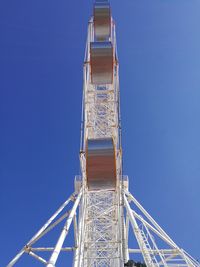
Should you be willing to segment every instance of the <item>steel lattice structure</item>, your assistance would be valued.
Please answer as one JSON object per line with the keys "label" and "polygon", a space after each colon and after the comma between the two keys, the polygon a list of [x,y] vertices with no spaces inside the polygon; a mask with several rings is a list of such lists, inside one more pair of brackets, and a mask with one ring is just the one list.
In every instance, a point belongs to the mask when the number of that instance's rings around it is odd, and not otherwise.
{"label": "steel lattice structure", "polygon": [[[74,251],[73,267],[120,267],[124,266],[173,267],[182,267],[186,266],[195,267],[200,266],[200,264],[178,246],[174,242],[147,212],[129,191],[128,186],[128,177],[123,175],[122,168],[121,137],[120,114],[119,68],[116,45],[115,24],[111,16],[109,3],[105,0],[97,0],[94,5],[94,15],[89,21],[83,75],[83,103],[80,160],[81,166],[81,176],[75,176],[75,191],[61,206],[36,234],[22,249],[6,267],[13,267],[24,253],[28,254],[48,267],[55,267],[59,254]],[[37,247],[37,241],[46,235],[61,223],[65,223],[56,244],[51,247]],[[74,232],[74,246],[65,247],[64,242],[71,227]],[[129,238],[132,234],[135,241],[133,247],[129,248]],[[41,256],[41,252],[49,252],[48,260]],[[69,203],[73,203],[72,209],[68,209]],[[139,258],[141,263],[135,261]]]}

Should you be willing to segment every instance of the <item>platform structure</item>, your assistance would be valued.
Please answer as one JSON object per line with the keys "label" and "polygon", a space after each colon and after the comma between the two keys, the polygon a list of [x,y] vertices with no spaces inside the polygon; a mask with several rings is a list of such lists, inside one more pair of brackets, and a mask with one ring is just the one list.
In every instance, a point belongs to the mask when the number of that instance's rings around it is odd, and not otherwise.
{"label": "platform structure", "polygon": [[[59,266],[57,261],[61,253],[74,252],[72,267],[121,267],[125,266],[152,267],[182,267],[186,266],[195,267],[200,266],[200,264],[174,242],[142,206],[129,191],[128,177],[123,175],[122,164],[120,109],[119,68],[116,45],[115,24],[111,15],[110,3],[106,0],[97,0],[94,4],[93,15],[89,22],[83,73],[83,104],[81,138],[80,159],[81,175],[75,177],[75,191],[60,207],[36,234],[21,250],[6,267],[20,266],[20,259],[25,253],[40,263],[48,267]],[[56,243],[51,246],[38,247],[36,243],[55,228],[63,222],[63,227]],[[74,231],[74,246],[66,246],[70,229]],[[70,266],[68,261],[65,266]]]}

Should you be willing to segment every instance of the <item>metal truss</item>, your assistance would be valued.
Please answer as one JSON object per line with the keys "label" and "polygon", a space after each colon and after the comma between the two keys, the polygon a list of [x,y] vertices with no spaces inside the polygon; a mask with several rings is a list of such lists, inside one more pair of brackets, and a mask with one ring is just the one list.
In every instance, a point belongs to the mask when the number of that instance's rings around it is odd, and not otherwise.
{"label": "metal truss", "polygon": [[[82,134],[81,154],[80,157],[83,188],[83,198],[82,207],[83,213],[81,226],[82,228],[79,241],[81,245],[77,262],[79,267],[98,267],[123,266],[124,261],[123,250],[123,238],[122,215],[123,211],[122,206],[122,199],[120,191],[120,178],[122,174],[121,165],[122,167],[121,156],[120,123],[119,100],[119,84],[118,65],[116,44],[115,27],[114,22],[111,18],[111,35],[109,39],[113,44],[114,63],[113,84],[96,85],[91,83],[90,47],[90,43],[95,40],[93,18],[89,21],[88,32],[85,55],[85,61],[83,73],[84,82],[83,91]],[[116,154],[117,186],[116,191],[108,191],[104,190],[96,191],[87,191],[86,179],[87,175],[85,166],[86,162],[85,147],[85,140],[90,139],[106,138],[111,136],[114,142]]]}
{"label": "metal truss", "polygon": [[[199,262],[194,259],[186,252],[175,244],[174,242],[142,206],[129,191],[124,191],[124,203],[126,211],[126,220],[125,224],[126,230],[126,241],[128,245],[129,229],[130,223],[136,240],[137,246],[134,248],[129,248],[127,253],[130,253],[132,258],[134,259],[135,255],[139,254],[144,261],[147,267],[162,267],[160,266],[169,267],[195,267],[200,266]],[[132,209],[130,204],[135,205]]]}
{"label": "metal truss", "polygon": [[[80,190],[78,194],[76,193],[72,194],[59,208],[44,225],[31,239],[21,250],[6,267],[11,267],[15,265],[22,256],[27,253],[29,255],[34,258],[48,267],[54,267],[61,251],[62,252],[75,251],[75,256],[77,250],[78,234],[76,214],[82,195],[82,190]],[[58,225],[65,220],[65,222],[57,242],[54,246],[50,247],[37,247],[35,246],[37,242],[51,231]],[[64,247],[63,245],[66,238],[68,234],[70,226],[71,226],[73,221],[74,229],[74,247]],[[37,254],[39,252],[50,252],[51,256],[47,259]],[[70,202],[74,202],[73,206],[71,210],[64,210],[72,203]]]}
{"label": "metal truss", "polygon": [[[77,191],[69,197],[42,227],[21,250],[7,266],[8,267],[14,266],[24,254],[27,254],[39,262],[48,267],[55,267],[60,253],[74,252],[74,256],[73,267],[107,267],[114,266],[118,267],[123,265],[121,233],[121,211],[119,195],[112,191],[106,190],[95,192],[85,190],[80,187],[82,183],[80,177],[76,177],[75,182],[78,193]],[[38,241],[51,232],[57,226],[65,221],[63,228],[55,245],[51,247],[40,247],[36,246]],[[63,246],[66,239],[70,229],[70,226],[74,231],[74,245],[70,247]],[[49,252],[48,258],[41,256],[41,252]],[[72,202],[74,203],[72,209],[66,209]]]}
{"label": "metal truss", "polygon": [[83,109],[82,146],[83,151],[85,144],[84,145],[85,140],[92,138],[101,138],[112,137],[116,146],[119,144],[119,125],[120,121],[119,114],[119,84],[118,65],[116,44],[115,27],[114,22],[112,19],[111,35],[110,40],[113,45],[113,52],[115,56],[113,80],[112,84],[97,85],[91,83],[91,79],[90,50],[90,43],[94,41],[93,17],[89,23],[88,30],[88,34],[86,46],[83,76],[84,81],[83,86]]}
{"label": "metal truss", "polygon": [[85,214],[83,219],[84,225],[83,234],[81,243],[85,245],[81,256],[82,258],[81,262],[79,266],[96,267],[122,266],[121,244],[120,221],[120,214],[119,199],[117,194],[113,191],[107,191],[104,190],[96,192],[87,191],[84,196],[85,197],[84,206]]}
{"label": "metal truss", "polygon": [[[72,265],[75,267],[122,267],[130,258],[134,260],[139,257],[141,262],[144,261],[147,267],[199,267],[200,264],[174,242],[127,189],[127,184],[123,187],[121,182],[120,190],[123,195],[123,200],[115,191],[104,190],[96,192],[89,191],[85,191],[83,187],[77,192],[71,195],[34,236],[22,249],[6,267],[13,267],[23,255],[27,254],[48,267],[55,267],[60,253],[74,252],[74,260]],[[39,240],[46,235],[64,221],[63,228],[55,245],[51,247],[37,247],[36,245]],[[71,227],[74,231],[74,245],[67,247],[63,245]],[[129,239],[132,235],[135,238],[135,246],[130,248],[129,245]],[[50,254],[48,259],[37,254],[48,251]],[[68,205],[73,202],[72,208],[67,210]],[[130,224],[132,227],[132,234],[130,232]],[[75,181],[80,184],[80,179]]]}
{"label": "metal truss", "polygon": [[91,90],[92,91],[87,91],[86,104],[86,110],[87,114],[86,116],[87,120],[88,136],[91,138],[97,138],[108,137],[112,136],[114,131],[115,131],[117,123],[116,111],[116,107],[115,92],[111,89],[110,89],[105,86],[97,86],[97,89]]}

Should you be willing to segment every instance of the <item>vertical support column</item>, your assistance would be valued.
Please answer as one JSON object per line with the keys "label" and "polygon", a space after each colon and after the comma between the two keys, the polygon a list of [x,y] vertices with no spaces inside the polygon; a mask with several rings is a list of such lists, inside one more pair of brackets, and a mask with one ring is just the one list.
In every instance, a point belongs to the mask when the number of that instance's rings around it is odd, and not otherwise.
{"label": "vertical support column", "polygon": [[126,216],[125,227],[125,261],[126,263],[129,259],[129,251],[128,244],[129,230],[129,220],[128,216]]}

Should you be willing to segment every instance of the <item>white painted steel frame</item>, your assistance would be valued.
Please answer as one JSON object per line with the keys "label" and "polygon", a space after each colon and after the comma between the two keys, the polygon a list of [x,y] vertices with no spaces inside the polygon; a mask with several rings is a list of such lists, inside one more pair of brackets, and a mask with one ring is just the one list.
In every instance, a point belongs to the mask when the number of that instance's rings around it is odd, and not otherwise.
{"label": "white painted steel frame", "polygon": [[121,241],[120,237],[121,237],[119,221],[119,206],[118,195],[113,191],[107,191],[103,190],[102,192],[92,192],[88,191],[85,196],[86,198],[86,207],[85,226],[84,231],[85,235],[84,246],[83,261],[80,266],[86,266],[90,267],[97,266],[122,266],[121,258],[122,260],[120,245]]}
{"label": "white painted steel frame", "polygon": [[[24,253],[26,253],[33,257],[37,260],[41,262],[50,267],[50,266],[54,266],[57,260],[57,257],[61,251],[72,251],[78,249],[74,246],[75,247],[69,247],[67,248],[62,246],[65,239],[68,233],[72,220],[76,218],[76,211],[80,201],[82,194],[82,189],[78,194],[76,193],[72,194],[59,208],[50,218],[44,225],[31,239],[11,261],[7,266],[7,267],[11,267],[15,265]],[[48,247],[31,247],[39,240],[64,220],[65,218],[66,222],[61,233],[61,234],[55,247],[50,248]],[[48,261],[34,253],[38,251],[52,251],[52,255]],[[67,211],[62,215],[60,215],[69,204],[69,203],[73,201],[74,201],[74,204],[72,209]],[[77,231],[78,230],[76,228],[73,230]]]}
{"label": "white painted steel frame", "polygon": [[[83,180],[83,184],[84,212],[82,219],[83,234],[81,236],[81,241],[82,246],[80,249],[79,266],[98,267],[108,267],[113,266],[120,267],[124,265],[124,253],[122,223],[123,225],[123,216],[122,199],[120,192],[121,166],[120,122],[119,103],[119,83],[118,66],[116,46],[115,27],[114,22],[111,18],[111,35],[109,40],[112,44],[113,48],[113,58],[114,62],[113,77],[113,84],[96,85],[91,83],[90,47],[90,43],[95,40],[94,33],[93,17],[88,24],[88,34],[85,57],[85,61],[83,75],[84,79],[83,96],[83,107],[82,141],[81,154],[80,158]],[[116,154],[116,166],[117,172],[116,183],[116,187],[115,191],[109,190],[88,191],[86,179],[85,157],[86,139],[98,139],[100,138],[113,138]]]}
{"label": "white painted steel frame", "polygon": [[[124,266],[123,257],[127,262],[129,257],[135,259],[135,255],[140,255],[140,258],[144,260],[147,267],[199,267],[200,264],[186,252],[175,244],[175,243],[149,214],[135,198],[131,193],[126,190],[123,193],[125,214],[124,218],[125,246],[125,258],[123,255],[121,233],[122,229],[121,222],[121,209],[116,192],[102,190],[101,192],[83,192],[83,187],[79,193],[72,194],[68,200],[64,202],[61,206],[29,242],[24,247],[6,267],[11,267],[15,265],[24,253],[26,253],[46,266],[50,267],[54,267],[60,253],[74,251],[74,258],[73,267],[95,267],[100,266],[104,267],[119,266]],[[47,234],[64,220],[66,219],[63,229],[55,246],[53,247],[33,247],[43,236]],[[74,237],[74,247],[69,247],[63,246],[64,241],[71,225],[71,228],[73,219]],[[131,234],[129,228],[131,224],[136,240],[135,247],[130,248],[128,245],[128,239]],[[71,201],[75,201],[73,207],[62,215],[60,215]],[[51,256],[47,259],[38,255],[37,252],[50,252]],[[76,220],[76,213],[79,218],[78,226]],[[122,191],[122,183],[120,183],[120,191]],[[132,203],[135,207],[130,207]],[[160,240],[162,240],[162,247]]]}
{"label": "white painted steel frame", "polygon": [[[133,231],[137,241],[137,248],[129,248],[129,253],[133,254],[140,254],[143,259],[148,267],[159,267],[163,266],[168,267],[195,267],[200,266],[200,264],[187,253],[182,249],[175,244],[175,243],[149,214],[135,198],[130,192],[126,191],[124,193],[124,199],[125,207],[127,215],[127,220],[130,221]],[[131,208],[129,202],[134,204],[134,208]],[[129,225],[128,223],[126,231],[129,231]],[[136,209],[139,210],[140,213],[136,212]]]}
{"label": "white painted steel frame", "polygon": [[90,51],[90,42],[94,41],[93,19],[91,19],[89,23],[88,30],[88,34],[86,46],[85,59],[83,74],[84,83],[83,86],[83,127],[82,150],[84,150],[86,144],[85,143],[87,139],[104,138],[114,137],[114,142],[117,146],[119,143],[119,103],[119,85],[118,64],[116,50],[116,44],[115,27],[114,22],[112,19],[111,35],[110,40],[113,44],[114,62],[114,71],[113,84],[95,85],[91,83]]}

